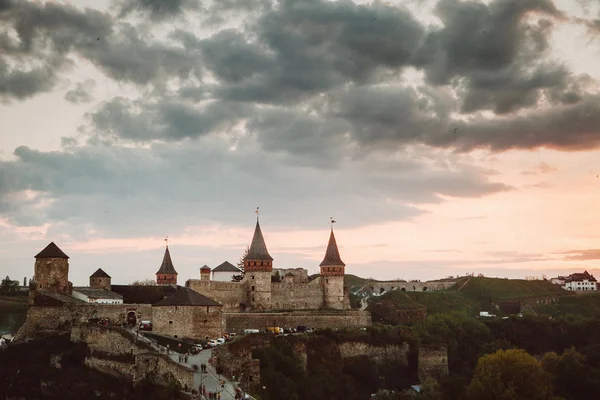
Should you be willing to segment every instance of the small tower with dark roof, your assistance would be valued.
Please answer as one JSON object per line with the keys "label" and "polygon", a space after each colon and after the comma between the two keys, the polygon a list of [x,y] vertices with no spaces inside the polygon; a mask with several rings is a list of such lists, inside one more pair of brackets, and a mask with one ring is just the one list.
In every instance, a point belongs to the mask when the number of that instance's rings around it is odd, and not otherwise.
{"label": "small tower with dark roof", "polygon": [[104,289],[110,291],[111,289],[111,277],[105,272],[100,268],[90,276],[89,284],[91,289]]}
{"label": "small tower with dark roof", "polygon": [[246,279],[248,283],[248,301],[252,309],[257,310],[266,310],[271,309],[271,277],[273,265],[273,259],[268,252],[259,223],[258,216],[253,237],[248,253],[244,259],[244,271]]}
{"label": "small tower with dark roof", "polygon": [[70,295],[72,286],[68,280],[69,266],[69,257],[53,242],[52,242],[35,256],[34,277],[35,285],[35,289],[38,290]]}
{"label": "small tower with dark roof", "polygon": [[211,268],[206,265],[204,265],[204,266],[200,268],[200,276],[202,281],[210,281]]}
{"label": "small tower with dark roof", "polygon": [[324,295],[324,308],[342,309],[346,309],[344,298],[345,298],[344,287],[345,264],[342,260],[340,255],[332,227],[324,259],[320,264],[320,271],[322,279]]}
{"label": "small tower with dark roof", "polygon": [[177,285],[177,273],[173,265],[170,254],[169,249],[167,244],[165,251],[162,263],[159,269],[156,274],[156,279],[157,285]]}

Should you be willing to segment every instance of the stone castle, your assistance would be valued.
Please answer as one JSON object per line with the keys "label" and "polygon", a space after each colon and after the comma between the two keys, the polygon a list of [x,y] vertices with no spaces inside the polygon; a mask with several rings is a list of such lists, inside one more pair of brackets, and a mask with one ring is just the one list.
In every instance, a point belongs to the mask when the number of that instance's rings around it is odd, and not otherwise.
{"label": "stone castle", "polygon": [[[346,310],[350,309],[349,292],[344,286],[345,263],[341,259],[335,237],[332,228],[324,258],[320,265],[320,275],[310,278],[306,270],[298,269],[290,270],[282,277],[281,273],[287,270],[273,270],[273,258],[268,252],[258,219],[249,250],[243,261],[245,274],[240,282],[221,282],[210,279],[210,269],[206,265],[200,269],[200,279],[190,279],[184,285],[223,304],[223,311],[235,311],[239,312],[275,310],[306,310],[327,309]],[[177,277],[167,251],[163,263],[157,274],[157,282],[172,281]]]}
{"label": "stone castle", "polygon": [[225,332],[241,332],[245,329],[264,329],[269,326],[294,327],[300,325],[322,328],[371,326],[370,313],[363,311],[350,310],[348,289],[344,287],[345,265],[341,259],[332,228],[324,258],[320,265],[320,274],[309,277],[305,269],[273,269],[273,258],[268,252],[258,219],[253,238],[244,261],[244,276],[238,281],[220,281],[214,277],[227,271],[232,275],[240,271],[227,262],[214,269],[213,279],[209,278],[211,269],[205,266],[200,269],[200,279],[188,279],[184,286],[177,286],[177,274],[167,245],[160,268],[156,274],[156,286],[113,285],[110,276],[100,268],[91,275],[88,287],[74,287],[69,280],[69,257],[53,242],[35,256],[34,279],[30,287],[30,304],[27,319],[20,332],[21,337],[32,337],[42,331],[46,333],[64,331],[92,319],[107,319],[113,324],[136,324],[143,320],[152,321],[154,332],[174,337],[202,339],[219,337]]}

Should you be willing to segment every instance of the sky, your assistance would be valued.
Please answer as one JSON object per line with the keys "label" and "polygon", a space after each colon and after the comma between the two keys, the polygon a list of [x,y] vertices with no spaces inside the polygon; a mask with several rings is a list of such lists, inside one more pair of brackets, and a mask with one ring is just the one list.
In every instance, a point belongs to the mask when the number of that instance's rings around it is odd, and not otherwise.
{"label": "sky", "polygon": [[0,0],[0,275],[22,280],[33,275],[34,256],[52,241],[70,256],[70,281],[84,286],[95,269],[102,268],[119,284],[154,278],[162,260],[166,236],[179,280],[198,279],[201,265],[214,267],[226,260],[236,264],[251,240],[259,206],[261,227],[276,268],[304,268],[314,274],[325,253],[331,219],[347,273],[378,279],[435,279],[472,273],[505,278],[548,277],[586,270],[600,275],[600,90],[600,0],[391,1],[265,0],[124,0],[30,1]]}

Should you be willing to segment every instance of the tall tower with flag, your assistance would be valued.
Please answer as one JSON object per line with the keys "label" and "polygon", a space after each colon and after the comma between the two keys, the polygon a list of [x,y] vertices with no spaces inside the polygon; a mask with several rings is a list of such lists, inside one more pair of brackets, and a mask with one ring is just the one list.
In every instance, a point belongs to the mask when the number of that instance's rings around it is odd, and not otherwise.
{"label": "tall tower with flag", "polygon": [[170,254],[168,246],[168,238],[165,238],[166,246],[165,252],[163,258],[162,264],[156,274],[156,281],[157,285],[177,285],[177,278],[178,274],[174,268]]}
{"label": "tall tower with flag", "polygon": [[331,230],[329,240],[324,259],[320,264],[320,273],[322,278],[323,292],[323,308],[344,309],[345,307],[344,285],[345,263],[341,260],[333,229],[333,225],[336,221],[331,218]]}
{"label": "tall tower with flag", "polygon": [[271,278],[273,266],[273,259],[268,252],[260,226],[259,221],[259,207],[256,208],[257,219],[253,238],[247,254],[244,260],[244,271],[248,288],[248,302],[252,310],[267,310],[271,309],[272,300],[271,299]]}

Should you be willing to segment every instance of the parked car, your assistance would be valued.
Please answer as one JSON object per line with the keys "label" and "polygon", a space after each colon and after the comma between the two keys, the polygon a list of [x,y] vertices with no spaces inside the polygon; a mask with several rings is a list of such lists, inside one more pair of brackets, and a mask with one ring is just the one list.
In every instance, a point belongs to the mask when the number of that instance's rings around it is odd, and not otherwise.
{"label": "parked car", "polygon": [[150,321],[141,321],[139,325],[139,330],[152,331],[152,322]]}
{"label": "parked car", "polygon": [[216,339],[216,342],[220,345],[225,343],[226,342],[225,338],[221,337],[221,338]]}
{"label": "parked car", "polygon": [[196,354],[200,353],[203,348],[204,347],[200,344],[196,344],[190,348],[190,353],[192,354]]}
{"label": "parked car", "polygon": [[254,333],[260,333],[260,330],[258,329],[245,329],[244,332],[245,334]]}
{"label": "parked car", "polygon": [[220,344],[216,341],[218,340],[213,339],[211,340],[209,340],[207,344],[209,348],[211,347],[215,347],[219,345]]}

